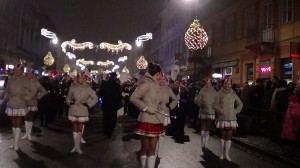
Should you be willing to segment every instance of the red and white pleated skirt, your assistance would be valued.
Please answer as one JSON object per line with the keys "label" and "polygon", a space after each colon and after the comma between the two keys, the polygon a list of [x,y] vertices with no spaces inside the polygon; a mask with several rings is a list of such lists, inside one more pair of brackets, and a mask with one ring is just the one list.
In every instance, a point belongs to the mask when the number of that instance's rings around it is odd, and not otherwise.
{"label": "red and white pleated skirt", "polygon": [[162,124],[155,124],[142,122],[138,122],[135,130],[135,133],[139,135],[147,136],[152,137],[161,136],[165,134],[165,126]]}
{"label": "red and white pleated skirt", "polygon": [[7,115],[7,116],[12,117],[20,117],[25,116],[28,112],[27,108],[14,108],[6,107],[5,112]]}
{"label": "red and white pleated skirt", "polygon": [[72,116],[68,116],[68,119],[72,122],[85,122],[89,121],[89,117],[88,116],[82,117]]}

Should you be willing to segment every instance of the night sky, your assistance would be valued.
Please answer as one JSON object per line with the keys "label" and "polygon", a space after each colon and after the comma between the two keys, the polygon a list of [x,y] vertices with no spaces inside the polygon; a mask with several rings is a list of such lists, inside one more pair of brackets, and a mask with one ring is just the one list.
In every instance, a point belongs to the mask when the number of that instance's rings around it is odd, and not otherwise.
{"label": "night sky", "polygon": [[[42,8],[51,19],[56,26],[59,33],[59,37],[61,41],[69,41],[74,38],[79,43],[89,41],[98,44],[102,42],[107,42],[116,44],[118,40],[122,40],[123,42],[127,42],[133,45],[137,36],[151,31],[155,24],[159,22],[159,14],[165,0],[50,0],[52,1],[44,0],[38,0]],[[75,53],[78,58],[86,57],[88,59],[90,58],[96,61],[108,59],[102,55],[110,55],[109,53],[100,51],[100,52],[91,51],[87,52]],[[104,59],[98,59],[101,54]],[[92,55],[86,55],[87,53]]]}

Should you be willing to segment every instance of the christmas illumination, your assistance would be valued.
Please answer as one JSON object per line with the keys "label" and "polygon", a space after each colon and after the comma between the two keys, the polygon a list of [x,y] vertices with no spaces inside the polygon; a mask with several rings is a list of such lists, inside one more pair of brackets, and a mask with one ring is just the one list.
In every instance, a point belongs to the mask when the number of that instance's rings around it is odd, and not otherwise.
{"label": "christmas illumination", "polygon": [[74,77],[75,76],[77,75],[77,70],[75,68],[72,73]]}
{"label": "christmas illumination", "polygon": [[117,69],[119,69],[119,65],[115,65],[112,70],[113,72]]}
{"label": "christmas illumination", "polygon": [[112,71],[107,70],[102,72],[106,73],[104,74],[108,74],[112,72]]}
{"label": "christmas illumination", "polygon": [[152,33],[147,33],[144,35],[138,36],[135,42],[136,42],[136,44],[138,47],[141,46],[142,42],[147,41],[151,39],[152,39]]}
{"label": "christmas illumination", "polygon": [[75,54],[68,52],[66,52],[66,56],[67,55],[69,59],[76,59],[76,58]]}
{"label": "christmas illumination", "polygon": [[65,64],[63,68],[64,73],[65,72],[69,72],[70,70],[70,66],[67,64]]}
{"label": "christmas illumination", "polygon": [[120,74],[118,70],[116,73],[117,74],[117,78],[120,78]]}
{"label": "christmas illumination", "polygon": [[48,52],[46,56],[44,58],[44,64],[48,66],[49,66],[53,65],[54,61],[54,59],[51,52]]}
{"label": "christmas illumination", "polygon": [[97,70],[91,70],[91,72],[89,73],[94,74],[98,74],[99,71]]}
{"label": "christmas illumination", "polygon": [[146,69],[148,65],[148,63],[146,59],[145,60],[144,56],[142,56],[138,59],[137,64],[137,68],[140,69]]}
{"label": "christmas illumination", "polygon": [[97,65],[101,66],[105,66],[106,67],[110,65],[113,65],[116,64],[112,61],[106,60],[106,62],[99,61],[98,60]]}
{"label": "christmas illumination", "polygon": [[86,61],[83,59],[80,59],[76,60],[76,64],[77,63],[87,66],[85,65],[94,65],[94,61]]}
{"label": "christmas illumination", "polygon": [[118,60],[118,62],[125,62],[127,60],[127,56],[122,56],[124,57],[120,57]]}
{"label": "christmas illumination", "polygon": [[53,39],[57,39],[57,38],[56,34],[52,32],[47,30],[48,29],[42,28],[41,31],[41,35],[42,35],[48,38]]}
{"label": "christmas illumination", "polygon": [[122,70],[122,72],[129,73],[129,71],[126,65]]}
{"label": "christmas illumination", "polygon": [[195,50],[201,49],[205,47],[207,43],[208,39],[208,38],[207,34],[203,28],[200,24],[199,20],[195,19],[193,23],[191,24],[189,28],[185,34],[185,38],[184,36],[186,47],[187,45],[188,49]]}
{"label": "christmas illumination", "polygon": [[133,47],[129,44],[127,43],[123,43],[121,42],[123,41],[119,40],[117,45],[113,44],[108,44],[110,43],[104,42],[100,43],[99,47],[102,49],[106,49],[109,52],[110,51],[114,53],[114,52],[118,53],[119,51],[123,51],[124,49],[129,50],[133,49],[131,48]]}
{"label": "christmas illumination", "polygon": [[66,41],[61,44],[62,50],[62,51],[66,53],[66,48],[69,47],[73,49],[74,50],[83,50],[87,48],[89,49],[93,49],[94,48],[94,44],[90,42],[76,43],[76,41],[77,40],[73,39],[70,41]]}

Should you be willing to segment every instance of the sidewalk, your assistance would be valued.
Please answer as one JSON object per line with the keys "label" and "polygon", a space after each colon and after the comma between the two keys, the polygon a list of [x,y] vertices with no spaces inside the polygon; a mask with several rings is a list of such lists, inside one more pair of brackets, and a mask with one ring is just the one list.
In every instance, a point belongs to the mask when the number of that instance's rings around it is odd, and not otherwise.
{"label": "sidewalk", "polygon": [[[296,165],[300,165],[300,163],[297,157],[289,157],[285,156],[286,148],[287,150],[287,145],[285,145],[279,142],[274,142],[267,138],[255,136],[239,137],[234,137],[233,135],[232,140],[233,142],[240,145],[268,156],[269,157],[273,159],[279,160],[283,162]],[[298,158],[300,156],[300,152],[298,149],[297,154]]]}

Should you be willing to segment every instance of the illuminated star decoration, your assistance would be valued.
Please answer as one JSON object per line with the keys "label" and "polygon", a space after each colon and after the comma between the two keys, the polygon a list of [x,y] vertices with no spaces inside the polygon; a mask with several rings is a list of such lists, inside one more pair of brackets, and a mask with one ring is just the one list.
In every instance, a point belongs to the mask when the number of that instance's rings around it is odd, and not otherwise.
{"label": "illuminated star decoration", "polygon": [[127,60],[127,56],[122,56],[124,57],[120,57],[118,60],[118,62],[125,62]]}
{"label": "illuminated star decoration", "polygon": [[125,66],[122,70],[122,72],[129,73],[129,71],[127,67]]}
{"label": "illuminated star decoration", "polygon": [[58,39],[55,33],[52,32],[47,30],[48,29],[42,28],[41,31],[41,35],[42,35],[50,39],[52,39],[52,41],[55,45],[56,43],[57,45]]}
{"label": "illuminated star decoration", "polygon": [[145,60],[144,56],[142,56],[138,59],[137,64],[137,68],[140,69],[146,69],[148,65],[148,63],[146,59]]}
{"label": "illuminated star decoration", "polygon": [[203,28],[200,24],[199,20],[195,19],[185,34],[185,38],[184,36],[186,47],[187,45],[188,49],[195,50],[201,49],[205,47],[207,43],[208,39],[208,38],[207,34]]}
{"label": "illuminated star decoration", "polygon": [[68,52],[66,52],[66,56],[67,55],[69,59],[76,59],[76,58],[75,54]]}
{"label": "illuminated star decoration", "polygon": [[110,65],[113,65],[116,64],[112,61],[106,60],[106,62],[99,61],[98,60],[97,65],[101,66],[105,66],[106,67]]}
{"label": "illuminated star decoration", "polygon": [[76,43],[76,41],[77,40],[73,39],[70,41],[64,41],[61,45],[62,51],[66,53],[66,48],[69,47],[73,49],[74,50],[83,50],[87,48],[89,49],[93,49],[94,48],[94,44],[90,42]]}
{"label": "illuminated star decoration", "polygon": [[152,39],[152,33],[146,33],[146,35],[144,35],[138,36],[135,42],[136,42],[136,44],[138,47],[141,46],[142,42],[147,41],[151,39]]}
{"label": "illuminated star decoration", "polygon": [[50,66],[54,63],[54,59],[51,52],[48,52],[46,56],[44,58],[44,64],[48,66]]}
{"label": "illuminated star decoration", "polygon": [[133,47],[129,44],[127,43],[123,43],[121,42],[123,41],[119,40],[117,45],[113,44],[108,44],[110,43],[104,42],[100,43],[99,47],[102,49],[106,49],[109,52],[110,51],[114,53],[114,52],[118,53],[119,51],[123,51],[124,49],[129,50],[133,49],[131,48]]}

